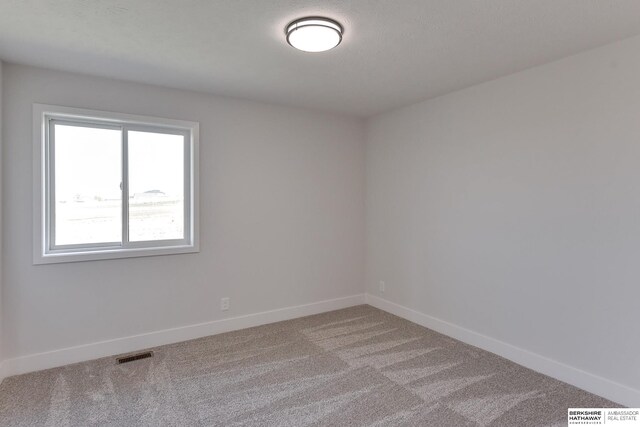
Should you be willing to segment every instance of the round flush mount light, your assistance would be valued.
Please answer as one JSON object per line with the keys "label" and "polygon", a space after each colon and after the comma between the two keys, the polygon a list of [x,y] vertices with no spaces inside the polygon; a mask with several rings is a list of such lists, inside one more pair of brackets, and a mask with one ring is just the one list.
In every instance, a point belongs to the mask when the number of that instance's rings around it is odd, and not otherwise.
{"label": "round flush mount light", "polygon": [[342,41],[343,27],[337,22],[328,18],[318,17],[308,17],[295,20],[286,26],[286,38],[288,43],[295,48],[307,52],[320,52],[329,50],[337,46]]}

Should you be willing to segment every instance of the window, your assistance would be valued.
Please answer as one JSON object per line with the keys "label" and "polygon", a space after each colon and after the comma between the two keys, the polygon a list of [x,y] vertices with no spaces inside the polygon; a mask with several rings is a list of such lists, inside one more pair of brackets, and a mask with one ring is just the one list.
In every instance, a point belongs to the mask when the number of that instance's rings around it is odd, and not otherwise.
{"label": "window", "polygon": [[35,104],[34,109],[34,264],[198,252],[197,227],[198,218],[197,184],[198,123],[128,115]]}

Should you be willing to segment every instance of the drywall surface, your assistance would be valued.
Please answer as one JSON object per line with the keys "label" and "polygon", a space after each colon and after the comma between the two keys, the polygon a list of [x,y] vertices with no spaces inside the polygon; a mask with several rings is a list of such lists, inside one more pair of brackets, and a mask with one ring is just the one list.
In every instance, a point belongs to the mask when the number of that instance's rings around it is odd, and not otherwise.
{"label": "drywall surface", "polygon": [[2,226],[3,194],[2,188],[3,176],[2,158],[3,150],[3,116],[2,112],[3,100],[3,94],[2,90],[3,86],[3,78],[2,74],[3,70],[3,62],[0,60],[0,383],[4,377],[2,364],[3,358],[4,345],[3,334],[3,315],[4,311],[3,306],[3,278],[4,274],[3,263],[3,249]]}
{"label": "drywall surface", "polygon": [[[362,293],[364,272],[364,126],[361,120],[257,103],[9,64],[4,65],[5,138],[4,175],[4,214],[5,262],[4,311],[6,359],[91,343],[348,296]],[[196,121],[200,122],[200,253],[194,254],[33,266],[31,254],[32,200],[32,103],[43,103]],[[220,297],[231,297],[231,310],[220,312]]]}
{"label": "drywall surface", "polygon": [[[367,232],[366,283],[368,293],[640,391],[640,342],[637,338],[640,321],[640,38],[634,38],[369,119],[367,123],[366,198]],[[385,281],[386,291],[380,292],[379,281]]]}

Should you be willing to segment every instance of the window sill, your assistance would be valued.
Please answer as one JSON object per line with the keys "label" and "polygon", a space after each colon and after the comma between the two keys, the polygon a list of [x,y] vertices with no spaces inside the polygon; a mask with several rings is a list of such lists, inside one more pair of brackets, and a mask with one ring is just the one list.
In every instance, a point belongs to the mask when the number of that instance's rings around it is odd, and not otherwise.
{"label": "window sill", "polygon": [[183,246],[157,247],[153,248],[137,248],[117,249],[97,250],[77,252],[52,253],[42,254],[34,254],[33,264],[35,265],[92,261],[100,260],[132,258],[152,256],[185,254],[199,252],[199,245],[185,245]]}

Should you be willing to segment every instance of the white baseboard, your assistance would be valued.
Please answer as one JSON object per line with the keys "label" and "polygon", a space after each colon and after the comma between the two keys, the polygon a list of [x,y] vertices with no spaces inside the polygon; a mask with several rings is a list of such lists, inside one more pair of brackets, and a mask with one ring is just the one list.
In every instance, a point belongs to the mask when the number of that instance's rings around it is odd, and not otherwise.
{"label": "white baseboard", "polygon": [[361,294],[346,297],[252,314],[170,329],[82,345],[14,358],[3,360],[0,372],[5,377],[52,368],[84,361],[126,353],[227,332],[271,323],[345,308],[365,303],[365,294]]}
{"label": "white baseboard", "polygon": [[366,303],[370,305],[458,340],[498,355],[528,368],[570,384],[582,389],[629,407],[640,407],[640,391],[554,360],[456,325],[403,306],[370,294],[366,294]]}

